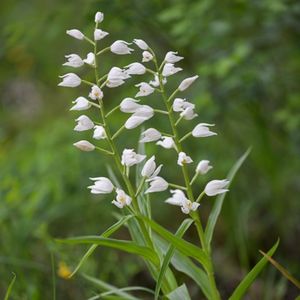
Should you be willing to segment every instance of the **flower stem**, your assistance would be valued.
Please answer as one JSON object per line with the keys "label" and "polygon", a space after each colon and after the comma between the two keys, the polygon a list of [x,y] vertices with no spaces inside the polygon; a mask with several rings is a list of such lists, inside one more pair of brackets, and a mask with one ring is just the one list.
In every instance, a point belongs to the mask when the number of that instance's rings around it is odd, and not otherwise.
{"label": "flower stem", "polygon": [[180,139],[180,143],[184,141],[186,139],[191,135],[192,135],[192,132],[190,132],[185,135]]}
{"label": "flower stem", "polygon": [[124,124],[123,126],[122,126],[113,134],[112,139],[113,141],[125,128]]}
{"label": "flower stem", "polygon": [[172,187],[177,188],[175,189],[187,190],[187,188],[183,186],[171,183],[169,183],[169,186]]}

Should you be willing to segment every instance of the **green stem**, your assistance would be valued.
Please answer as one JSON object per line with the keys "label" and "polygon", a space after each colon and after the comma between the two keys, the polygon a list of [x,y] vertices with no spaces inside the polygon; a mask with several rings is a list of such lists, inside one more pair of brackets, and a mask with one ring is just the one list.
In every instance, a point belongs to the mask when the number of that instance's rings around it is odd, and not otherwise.
{"label": "green stem", "polygon": [[82,82],[90,86],[94,86],[96,84],[91,82],[90,82],[86,80],[81,79]]}
{"label": "green stem", "polygon": [[110,155],[114,155],[114,153],[108,150],[98,147],[96,147],[96,149],[106,154]]}
{"label": "green stem", "polygon": [[190,132],[185,135],[180,139],[180,143],[184,141],[186,139],[191,135],[192,135],[192,132]]}
{"label": "green stem", "polygon": [[113,134],[112,139],[113,141],[125,128],[124,124],[123,126],[122,126]]}
{"label": "green stem", "polygon": [[140,193],[143,187],[146,180],[146,177],[143,177],[140,183],[136,192],[135,197],[137,197]]}
{"label": "green stem", "polygon": [[103,49],[98,52],[96,52],[96,55],[99,55],[104,53],[110,50],[110,47],[107,47]]}
{"label": "green stem", "polygon": [[180,185],[175,184],[171,183],[169,183],[169,186],[172,187],[177,188],[175,189],[187,190],[187,188]]}
{"label": "green stem", "polygon": [[163,110],[158,109],[154,109],[154,112],[163,114],[168,115],[168,112]]}
{"label": "green stem", "polygon": [[195,173],[190,183],[192,185],[195,181],[197,178],[199,174],[200,173],[196,172]]}
{"label": "green stem", "polygon": [[108,117],[113,113],[120,108],[120,105],[119,105],[115,107],[111,110],[105,115],[106,119]]}

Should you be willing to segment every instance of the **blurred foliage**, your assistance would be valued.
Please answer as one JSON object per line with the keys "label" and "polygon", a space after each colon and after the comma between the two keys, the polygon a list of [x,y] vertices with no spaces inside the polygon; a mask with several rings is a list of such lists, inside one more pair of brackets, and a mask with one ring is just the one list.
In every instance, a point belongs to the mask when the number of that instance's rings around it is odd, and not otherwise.
{"label": "blurred foliage", "polygon": [[[66,71],[61,68],[66,53],[78,53],[84,57],[89,46],[65,36],[65,29],[78,28],[87,34],[92,32],[94,13],[98,10],[105,12],[104,28],[111,34],[103,43],[107,44],[116,39],[144,38],[162,57],[166,51],[175,50],[186,58],[181,65],[189,74],[200,74],[200,79],[187,96],[197,104],[201,121],[217,123],[218,137],[196,143],[188,140],[189,153],[196,161],[204,157],[211,160],[215,167],[209,178],[224,177],[234,161],[250,146],[254,146],[251,157],[241,171],[226,200],[221,220],[218,224],[215,245],[215,259],[219,285],[225,298],[248,268],[260,258],[258,249],[266,250],[280,235],[281,243],[277,256],[292,274],[300,274],[298,237],[300,233],[299,221],[300,163],[299,157],[300,93],[299,79],[300,63],[299,40],[300,24],[300,2],[285,0],[226,0],[222,1],[210,0],[126,0],[76,0],[72,1],[44,0],[5,0],[0,3],[1,24],[0,49],[1,62],[0,79],[0,200],[0,295],[4,295],[13,271],[17,276],[11,299],[52,299],[51,252],[55,256],[56,264],[63,261],[72,268],[77,263],[84,248],[58,247],[50,238],[88,234],[96,234],[104,230],[113,220],[110,203],[103,197],[92,197],[86,189],[89,176],[98,176],[104,173],[105,165],[101,156],[77,152],[71,145],[79,136],[71,132],[74,116],[67,112],[71,102],[78,94],[78,90],[57,89],[58,75]],[[151,287],[152,282],[134,258],[104,250],[97,251],[84,267],[88,273],[119,286],[132,283]],[[291,299],[297,295],[294,288],[269,269],[253,289],[248,299]],[[93,287],[80,278],[68,281],[57,280],[57,299],[81,299],[92,295]],[[154,200],[160,209],[155,213],[160,221],[173,229],[177,226],[171,217],[178,211],[163,205],[160,197]],[[101,66],[106,69],[116,62],[120,67],[133,60],[140,60],[140,54],[135,53],[132,57],[106,57]],[[126,96],[133,96],[135,89],[127,86],[114,91],[112,101],[118,101]],[[174,157],[162,150],[161,162],[173,163]],[[202,206],[204,216],[208,214],[211,204],[207,200]],[[180,79],[172,77],[169,84],[174,87]],[[126,136],[121,136],[120,144],[127,144]],[[115,120],[126,119],[120,114],[116,114]],[[168,175],[176,182],[176,173]],[[138,136],[139,129],[129,133]],[[158,120],[159,126],[164,127],[163,120]],[[150,147],[148,151],[153,153],[155,149]]]}

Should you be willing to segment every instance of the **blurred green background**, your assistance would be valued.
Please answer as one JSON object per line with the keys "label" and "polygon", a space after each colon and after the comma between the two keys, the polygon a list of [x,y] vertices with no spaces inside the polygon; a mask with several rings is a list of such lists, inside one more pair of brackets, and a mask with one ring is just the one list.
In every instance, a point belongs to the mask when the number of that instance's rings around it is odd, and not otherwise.
{"label": "blurred green background", "polygon": [[[74,120],[78,114],[69,112],[71,101],[80,95],[86,96],[88,91],[84,86],[77,89],[62,89],[57,87],[59,75],[68,71],[62,65],[65,54],[77,53],[84,57],[89,50],[89,45],[65,35],[65,30],[76,27],[92,37],[95,11],[101,11],[106,15],[101,27],[111,33],[102,43],[108,45],[117,38],[130,41],[134,38],[144,38],[156,51],[161,59],[167,51],[176,50],[186,58],[179,65],[186,70],[178,77],[170,79],[169,88],[175,87],[183,76],[199,74],[200,79],[186,95],[196,105],[200,121],[216,124],[217,138],[187,141],[187,149],[195,161],[205,158],[211,160],[214,170],[204,179],[224,178],[234,162],[249,146],[253,147],[251,155],[240,171],[226,199],[214,242],[214,257],[218,284],[225,300],[248,269],[261,257],[257,249],[267,250],[279,236],[282,241],[275,258],[299,279],[300,194],[300,87],[299,82],[300,60],[300,1],[266,0],[164,0],[77,0],[69,1],[47,0],[3,0],[0,5],[0,23],[1,27],[0,46],[1,67],[0,74],[0,245],[0,298],[4,293],[14,272],[18,275],[11,299],[52,299],[51,258],[53,252],[56,266],[61,260],[73,269],[87,247],[59,245],[52,242],[51,238],[100,233],[116,220],[110,212],[117,210],[110,204],[110,197],[93,197],[86,188],[89,183],[88,177],[106,175],[106,164],[102,156],[96,153],[82,153],[73,148],[72,143],[89,135],[73,133]],[[138,259],[106,249],[99,249],[88,261],[81,271],[121,287],[131,284],[153,287],[153,283]],[[294,299],[298,291],[273,268],[269,266],[251,290],[247,299]],[[79,275],[71,280],[57,279],[57,299],[86,299],[97,293],[97,288]],[[153,209],[156,219],[173,231],[183,217],[178,209],[162,204],[168,193],[157,195],[153,201]],[[122,66],[130,62],[141,60],[141,54],[137,49],[133,55],[125,57],[107,55],[101,64],[106,71],[111,65]],[[111,107],[127,96],[133,96],[136,90],[130,83],[107,92]],[[164,174],[174,182],[180,180],[176,172],[167,175],[167,165],[171,169],[175,158],[166,150],[160,152],[158,161],[166,163]],[[202,299],[196,288],[181,274],[180,280],[187,283],[194,299]],[[138,138],[139,129],[121,135],[120,144],[126,144],[129,137]],[[204,220],[208,215],[212,199],[206,199],[201,207]],[[115,130],[126,119],[124,115],[116,114],[112,122]],[[155,95],[143,101],[156,104],[160,102]],[[184,122],[182,132],[186,132],[192,123]],[[151,146],[147,148],[149,155],[158,150]],[[164,127],[163,120],[159,120],[159,126]],[[199,190],[205,181],[198,183]],[[174,222],[175,213],[179,222]],[[83,77],[87,72],[79,71]],[[194,239],[192,231],[189,238]]]}

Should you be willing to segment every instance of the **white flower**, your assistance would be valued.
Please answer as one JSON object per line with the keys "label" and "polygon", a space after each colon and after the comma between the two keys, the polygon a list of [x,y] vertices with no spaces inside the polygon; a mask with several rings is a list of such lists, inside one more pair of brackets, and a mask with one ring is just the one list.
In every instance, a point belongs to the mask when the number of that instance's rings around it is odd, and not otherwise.
{"label": "white flower", "polygon": [[84,39],[84,35],[83,33],[76,29],[70,29],[72,30],[67,30],[66,33],[72,37],[73,37],[77,39],[82,40]]}
{"label": "white flower", "polygon": [[141,82],[141,83],[134,85],[137,87],[139,87],[139,91],[136,95],[136,97],[140,97],[147,96],[153,93],[154,92],[154,88],[149,85],[149,84],[145,82]]}
{"label": "white flower", "polygon": [[148,120],[153,117],[154,113],[154,111],[150,106],[146,105],[141,105],[134,113],[125,123],[125,128],[127,129],[131,129],[135,128],[147,120]]}
{"label": "white flower", "polygon": [[146,155],[142,155],[135,153],[134,149],[124,149],[122,155],[122,162],[121,160],[122,165],[124,165],[128,167],[132,166],[141,162],[146,158]]}
{"label": "white flower", "polygon": [[120,104],[120,110],[125,113],[134,113],[137,109],[141,107],[141,105],[137,103],[140,101],[132,98],[125,98],[125,100],[124,98]]}
{"label": "white flower", "polygon": [[190,77],[183,80],[180,84],[178,88],[179,91],[183,91],[187,89],[199,76],[197,74],[196,76]]}
{"label": "white flower", "polygon": [[89,97],[93,100],[101,100],[103,97],[103,93],[101,89],[96,85],[93,85],[89,94]]}
{"label": "white flower", "polygon": [[156,168],[155,157],[156,156],[152,156],[149,160],[147,160],[141,172],[141,175],[144,177],[153,178],[151,177],[156,177],[159,173],[162,167],[162,165],[161,165]]}
{"label": "white flower", "polygon": [[161,137],[161,133],[157,130],[153,128],[150,128],[142,132],[140,141],[138,142],[143,143],[150,142],[159,140]]}
{"label": "white flower", "polygon": [[148,51],[143,51],[142,56],[143,57],[142,62],[148,62],[152,60],[153,59],[153,55]]}
{"label": "white flower", "polygon": [[194,108],[191,106],[189,107],[188,107],[183,111],[180,113],[181,118],[182,117],[186,120],[191,120],[198,116],[199,115],[194,112]]}
{"label": "white flower", "polygon": [[104,127],[99,125],[95,125],[97,126],[94,126],[94,129],[93,138],[97,140],[105,139],[106,137],[106,133]]}
{"label": "white flower", "polygon": [[116,200],[113,200],[112,203],[113,204],[119,208],[124,208],[122,207],[126,206],[130,205],[132,201],[131,197],[126,194],[123,190],[117,188],[116,191],[117,193]]}
{"label": "white flower", "polygon": [[186,99],[179,98],[175,98],[172,106],[173,110],[173,111],[178,112],[183,112],[187,109],[193,110],[195,107],[195,105],[187,101],[186,100]]}
{"label": "white flower", "polygon": [[161,146],[166,149],[168,149],[175,148],[175,144],[173,138],[164,136],[161,136],[162,140],[158,141],[156,144]]}
{"label": "white flower", "polygon": [[58,77],[62,78],[62,82],[59,83],[58,86],[67,87],[76,87],[80,85],[81,84],[81,80],[80,77],[73,73],[68,73],[66,74]]}
{"label": "white flower", "polygon": [[175,190],[171,190],[172,195],[173,193],[172,197],[168,198],[165,202],[172,205],[179,206],[180,206],[183,213],[188,214],[191,212],[189,211],[196,211],[200,204],[195,202],[191,202],[191,201],[187,199],[183,191],[177,189]]}
{"label": "white flower", "polygon": [[[154,80],[152,80],[148,83],[154,87],[159,87],[160,85],[158,74],[156,73],[154,77]],[[164,77],[162,80],[163,85],[165,85],[167,81],[166,77],[165,79]]]}
{"label": "white flower", "polygon": [[209,165],[211,163],[207,160],[201,160],[198,164],[196,168],[196,173],[202,174],[203,175],[207,173],[207,172],[213,168],[213,167]]}
{"label": "white flower", "polygon": [[73,144],[76,147],[81,150],[86,152],[93,151],[95,148],[95,146],[89,142],[85,140],[80,140],[82,141],[79,141]]}
{"label": "white flower", "polygon": [[141,50],[145,50],[149,49],[149,47],[146,42],[140,39],[134,39],[133,41]]}
{"label": "white flower", "polygon": [[173,75],[182,70],[182,68],[176,67],[175,68],[174,64],[168,63],[167,62],[164,66],[162,73],[163,76],[166,77]]}
{"label": "white flower", "polygon": [[76,104],[74,105],[69,109],[72,110],[80,111],[89,109],[91,106],[90,102],[85,98],[83,97],[79,97],[74,101],[72,103]]}
{"label": "white flower", "polygon": [[209,127],[212,126],[214,126],[214,124],[203,123],[199,123],[201,124],[195,125],[197,126],[193,129],[192,134],[195,137],[207,137],[215,135],[217,135],[217,133],[210,131]]}
{"label": "white flower", "polygon": [[229,184],[229,180],[225,179],[223,180],[213,180],[207,183],[206,187],[205,187],[204,191],[207,196],[213,196],[227,192],[229,190],[226,188]]}
{"label": "white flower", "polygon": [[87,64],[93,66],[95,65],[95,57],[94,53],[90,52],[87,54],[87,55],[86,59],[82,60]]}
{"label": "white flower", "polygon": [[124,79],[130,78],[130,75],[126,74],[124,70],[118,67],[114,67],[109,71],[107,79],[107,83],[106,85],[111,88],[117,87],[125,83]]}
{"label": "white flower", "polygon": [[150,187],[147,189],[145,193],[149,193],[158,192],[164,191],[168,189],[168,182],[164,179],[162,177],[156,176],[157,177],[152,177],[146,180],[146,181],[150,183]]}
{"label": "white flower", "polygon": [[95,15],[95,22],[98,23],[102,22],[104,18],[104,14],[101,12],[97,12]]}
{"label": "white flower", "polygon": [[79,131],[79,132],[88,130],[93,128],[94,126],[94,124],[90,118],[85,115],[82,115],[75,120],[78,122],[74,129],[74,131]]}
{"label": "white flower", "polygon": [[135,51],[127,46],[131,44],[131,43],[126,42],[122,40],[118,40],[114,42],[110,47],[111,52],[112,52],[116,54],[121,55],[131,54],[132,51]]}
{"label": "white flower", "polygon": [[179,52],[175,52],[171,51],[167,53],[165,57],[164,61],[168,63],[175,63],[183,59],[183,57],[179,56],[177,56],[177,53]]}
{"label": "white flower", "polygon": [[194,161],[190,158],[192,157],[187,156],[185,152],[180,152],[178,156],[178,160],[177,161],[178,165],[183,166],[184,164],[188,164],[193,162]]}
{"label": "white flower", "polygon": [[104,31],[100,29],[95,29],[94,32],[94,40],[97,41],[102,39],[106,37],[109,33]]}
{"label": "white flower", "polygon": [[84,63],[80,56],[76,54],[68,54],[70,55],[66,55],[65,58],[67,58],[68,61],[67,62],[62,65],[64,66],[68,66],[76,68],[81,67]]}
{"label": "white flower", "polygon": [[96,194],[108,194],[112,192],[114,188],[113,184],[112,183],[108,178],[104,177],[98,177],[94,178],[89,178],[95,183],[87,188],[91,189],[91,193]]}
{"label": "white flower", "polygon": [[130,75],[141,75],[146,73],[146,69],[145,66],[140,63],[134,62],[136,63],[133,63],[125,67],[126,68],[127,68],[125,72],[126,73]]}

